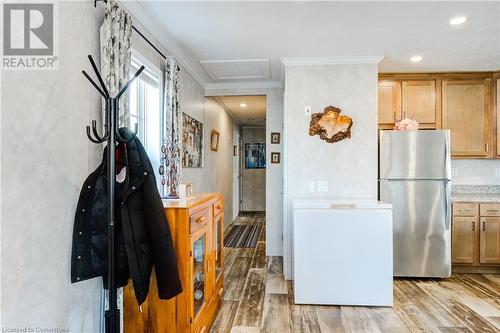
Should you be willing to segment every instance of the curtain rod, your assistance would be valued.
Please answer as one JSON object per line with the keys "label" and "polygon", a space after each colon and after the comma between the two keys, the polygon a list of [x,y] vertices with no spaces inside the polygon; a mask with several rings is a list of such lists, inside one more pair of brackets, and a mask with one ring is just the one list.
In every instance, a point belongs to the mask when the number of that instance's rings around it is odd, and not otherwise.
{"label": "curtain rod", "polygon": [[[139,34],[155,51],[165,59],[167,58],[150,40],[133,25],[132,26],[133,30]],[[96,7],[98,1],[99,2],[107,3],[107,0],[94,0],[94,7]]]}
{"label": "curtain rod", "polygon": [[154,50],[165,59],[166,59],[166,57],[151,41],[147,38],[133,25],[132,26],[133,30],[137,32]]}

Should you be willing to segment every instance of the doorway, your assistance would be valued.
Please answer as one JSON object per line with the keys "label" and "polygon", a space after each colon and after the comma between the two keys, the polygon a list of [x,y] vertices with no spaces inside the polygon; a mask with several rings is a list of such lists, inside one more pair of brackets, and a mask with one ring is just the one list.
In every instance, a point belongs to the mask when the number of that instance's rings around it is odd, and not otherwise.
{"label": "doorway", "polygon": [[233,170],[232,175],[227,175],[232,177],[232,192],[233,222],[237,221],[239,216],[255,212],[264,213],[266,206],[266,166],[269,161],[266,161],[266,123],[267,99],[266,95],[235,95],[233,96],[218,96],[214,98],[233,119],[237,125],[233,135],[234,152],[233,161]]}

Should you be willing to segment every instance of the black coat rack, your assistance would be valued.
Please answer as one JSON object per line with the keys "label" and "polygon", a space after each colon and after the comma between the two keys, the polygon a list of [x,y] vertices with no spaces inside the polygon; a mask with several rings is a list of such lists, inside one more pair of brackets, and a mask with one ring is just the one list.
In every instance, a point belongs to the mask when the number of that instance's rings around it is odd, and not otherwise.
{"label": "black coat rack", "polygon": [[115,278],[115,186],[116,171],[115,169],[116,157],[116,143],[119,142],[127,143],[134,139],[137,134],[138,129],[137,122],[135,125],[135,130],[133,134],[130,138],[122,138],[118,130],[117,120],[119,108],[119,99],[129,87],[134,79],[146,68],[143,65],[121,89],[115,97],[110,96],[98,69],[91,55],[87,55],[100,84],[100,88],[95,82],[83,69],[82,73],[105,99],[105,108],[106,114],[103,137],[99,135],[96,126],[96,120],[92,120],[92,130],[94,137],[91,136],[90,130],[90,126],[86,126],[86,132],[88,137],[91,142],[99,144],[107,140],[107,175],[108,179],[107,183],[108,199],[108,289],[109,309],[105,311],[105,333],[120,333],[120,311],[117,307],[117,290]]}

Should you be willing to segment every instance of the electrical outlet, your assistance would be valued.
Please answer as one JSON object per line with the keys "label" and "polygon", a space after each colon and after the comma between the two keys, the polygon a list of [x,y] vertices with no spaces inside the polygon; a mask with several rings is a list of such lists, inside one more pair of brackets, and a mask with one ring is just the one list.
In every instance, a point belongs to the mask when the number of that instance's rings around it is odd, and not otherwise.
{"label": "electrical outlet", "polygon": [[456,168],[451,168],[451,173],[452,177],[457,177],[458,175],[458,169]]}
{"label": "electrical outlet", "polygon": [[306,117],[310,117],[312,112],[312,110],[311,106],[305,106],[304,109],[304,113]]}
{"label": "electrical outlet", "polygon": [[317,184],[317,191],[320,192],[328,192],[329,190],[329,186],[328,181],[318,181]]}
{"label": "electrical outlet", "polygon": [[316,182],[314,181],[310,181],[309,184],[309,192],[316,192]]}

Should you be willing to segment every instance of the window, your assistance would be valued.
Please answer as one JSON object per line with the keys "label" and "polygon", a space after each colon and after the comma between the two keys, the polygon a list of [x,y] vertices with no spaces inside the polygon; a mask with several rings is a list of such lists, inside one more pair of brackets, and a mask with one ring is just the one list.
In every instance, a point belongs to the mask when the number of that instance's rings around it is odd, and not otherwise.
{"label": "window", "polygon": [[[133,52],[131,62],[130,77],[139,69],[141,65],[145,65],[146,67],[138,78],[131,84],[129,95],[129,127],[134,130],[135,124],[138,124],[138,137],[143,144],[151,162],[154,171],[158,170],[160,165],[161,137],[162,126],[161,125],[162,109],[161,104],[162,73],[160,69],[141,57],[135,52]],[[161,185],[158,181],[158,187],[161,193]]]}

